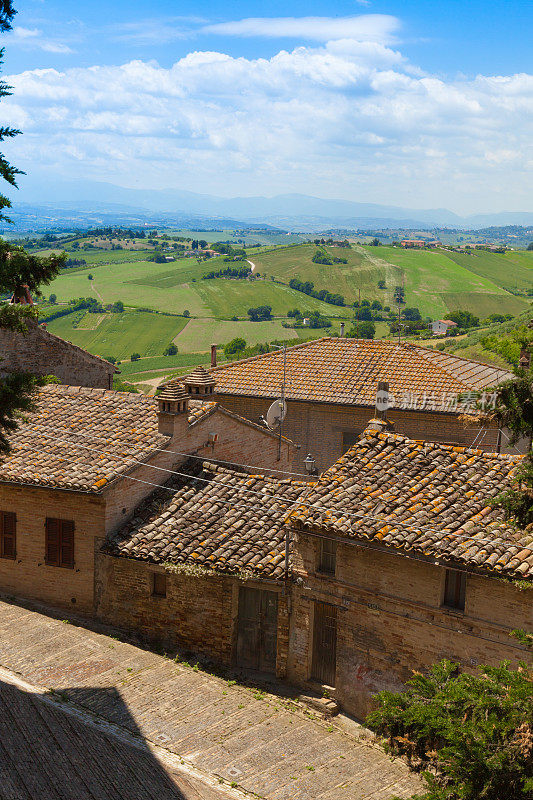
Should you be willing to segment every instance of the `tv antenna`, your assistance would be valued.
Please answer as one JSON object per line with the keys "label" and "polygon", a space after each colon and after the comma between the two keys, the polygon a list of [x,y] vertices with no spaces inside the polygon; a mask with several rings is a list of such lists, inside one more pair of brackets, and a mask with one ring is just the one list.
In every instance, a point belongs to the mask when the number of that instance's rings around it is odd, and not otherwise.
{"label": "tv antenna", "polygon": [[270,430],[274,430],[278,429],[279,433],[278,442],[278,448],[277,461],[281,460],[282,427],[287,411],[287,406],[285,398],[287,362],[287,350],[286,343],[282,345],[270,345],[273,349],[283,351],[283,378],[281,386],[281,396],[271,404],[267,412],[266,419],[262,418]]}

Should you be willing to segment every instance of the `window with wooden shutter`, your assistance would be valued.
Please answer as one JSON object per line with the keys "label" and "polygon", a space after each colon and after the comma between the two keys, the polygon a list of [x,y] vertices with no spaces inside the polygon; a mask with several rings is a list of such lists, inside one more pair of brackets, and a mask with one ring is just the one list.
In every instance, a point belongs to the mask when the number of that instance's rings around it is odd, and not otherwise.
{"label": "window with wooden shutter", "polygon": [[167,593],[167,576],[163,573],[153,573],[153,596],[160,597],[166,597]]}
{"label": "window with wooden shutter", "polygon": [[336,569],[336,562],[337,542],[329,539],[322,539],[320,543],[320,548],[318,568],[320,572],[331,575],[335,575]]}
{"label": "window with wooden shutter", "polygon": [[45,560],[47,565],[68,568],[73,568],[74,564],[74,521],[51,518],[46,518],[46,542],[45,547],[46,551]]}
{"label": "window with wooden shutter", "polygon": [[0,511],[0,557],[4,558],[15,559],[16,557],[16,514],[11,512],[6,512]]}
{"label": "window with wooden shutter", "polygon": [[465,607],[466,589],[466,574],[455,570],[447,569],[446,573],[443,605],[448,608],[457,610],[464,611]]}

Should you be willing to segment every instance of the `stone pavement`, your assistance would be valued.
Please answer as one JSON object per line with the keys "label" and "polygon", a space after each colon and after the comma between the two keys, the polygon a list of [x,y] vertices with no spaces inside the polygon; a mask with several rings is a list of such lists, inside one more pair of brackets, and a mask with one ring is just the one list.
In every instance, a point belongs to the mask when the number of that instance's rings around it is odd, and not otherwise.
{"label": "stone pavement", "polygon": [[[205,785],[216,785],[235,796],[252,796],[274,800],[388,800],[393,796],[408,797],[421,787],[401,760],[392,762],[377,746],[343,731],[335,717],[331,722],[319,719],[288,698],[247,686],[136,647],[117,638],[5,601],[0,601],[0,666],[15,674],[28,684],[54,691],[52,696],[97,722],[105,722],[176,759],[198,776],[205,776]],[[196,783],[190,794],[180,786],[184,798],[214,798],[215,794],[194,794],[198,789]]]}

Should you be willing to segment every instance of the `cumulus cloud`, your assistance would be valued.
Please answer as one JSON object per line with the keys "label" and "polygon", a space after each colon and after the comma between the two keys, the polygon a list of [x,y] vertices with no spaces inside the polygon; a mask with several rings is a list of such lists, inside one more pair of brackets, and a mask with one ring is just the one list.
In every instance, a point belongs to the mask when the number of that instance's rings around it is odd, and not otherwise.
{"label": "cumulus cloud", "polygon": [[380,14],[367,14],[347,17],[304,17],[250,18],[207,25],[202,28],[202,32],[227,36],[280,38],[286,37],[324,42],[330,40],[342,38],[349,38],[361,41],[374,41],[389,42],[400,26],[400,22],[395,16]]}
{"label": "cumulus cloud", "polygon": [[529,206],[533,159],[533,75],[485,76],[448,80],[416,70],[398,51],[380,42],[363,42],[345,37],[319,46],[281,50],[270,58],[245,58],[214,51],[193,51],[168,68],[137,59],[121,66],[35,70],[7,77],[15,93],[3,103],[5,120],[22,128],[25,135],[7,146],[17,165],[30,171],[35,164],[61,175],[101,179],[132,186],[140,182],[148,187],[176,187],[226,195],[301,191],[314,194],[415,206],[447,204],[458,210]]}

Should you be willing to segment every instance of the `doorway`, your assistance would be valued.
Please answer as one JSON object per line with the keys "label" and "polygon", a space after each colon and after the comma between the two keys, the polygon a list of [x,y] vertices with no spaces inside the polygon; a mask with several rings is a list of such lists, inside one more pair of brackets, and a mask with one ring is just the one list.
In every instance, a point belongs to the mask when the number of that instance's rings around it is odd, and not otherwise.
{"label": "doorway", "polygon": [[276,667],[278,602],[277,593],[265,590],[243,587],[239,587],[238,627],[237,648],[236,656],[238,665],[247,668],[267,672],[275,672]]}
{"label": "doorway", "polygon": [[314,611],[313,641],[312,664],[312,678],[322,684],[335,686],[336,672],[337,614],[337,608],[327,603],[314,602]]}

